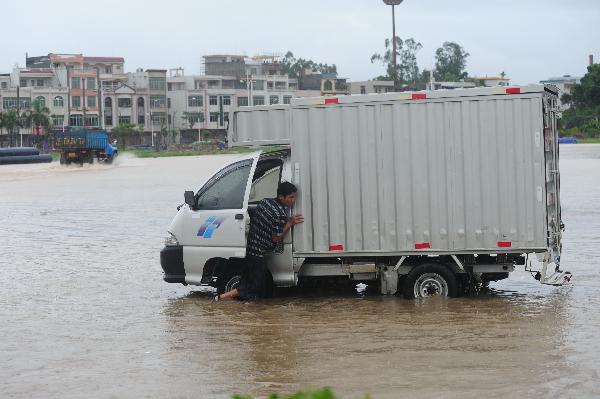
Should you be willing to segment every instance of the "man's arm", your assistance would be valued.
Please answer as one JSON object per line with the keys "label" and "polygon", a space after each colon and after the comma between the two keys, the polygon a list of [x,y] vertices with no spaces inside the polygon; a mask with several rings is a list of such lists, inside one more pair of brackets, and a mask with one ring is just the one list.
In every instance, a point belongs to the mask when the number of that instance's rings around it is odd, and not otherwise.
{"label": "man's arm", "polygon": [[302,215],[300,214],[295,214],[283,225],[282,229],[282,233],[279,235],[273,235],[272,238],[273,242],[278,242],[282,241],[285,236],[289,230],[290,230],[293,225],[303,223],[304,219]]}

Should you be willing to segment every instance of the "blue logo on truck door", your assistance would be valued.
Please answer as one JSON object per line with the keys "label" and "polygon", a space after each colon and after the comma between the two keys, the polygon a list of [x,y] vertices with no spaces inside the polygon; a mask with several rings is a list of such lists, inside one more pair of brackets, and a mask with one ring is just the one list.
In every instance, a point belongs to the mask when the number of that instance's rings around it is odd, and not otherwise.
{"label": "blue logo on truck door", "polygon": [[226,217],[222,217],[210,216],[206,220],[200,227],[198,231],[197,236],[201,236],[204,238],[211,238],[214,231],[222,224]]}

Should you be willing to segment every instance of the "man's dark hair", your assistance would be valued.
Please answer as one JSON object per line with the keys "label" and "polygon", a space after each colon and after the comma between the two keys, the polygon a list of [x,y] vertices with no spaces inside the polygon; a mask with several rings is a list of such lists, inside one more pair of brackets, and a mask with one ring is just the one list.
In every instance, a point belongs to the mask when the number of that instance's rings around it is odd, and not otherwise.
{"label": "man's dark hair", "polygon": [[277,192],[277,196],[287,196],[289,195],[297,192],[297,189],[295,185],[291,183],[287,182],[280,182],[278,186]]}

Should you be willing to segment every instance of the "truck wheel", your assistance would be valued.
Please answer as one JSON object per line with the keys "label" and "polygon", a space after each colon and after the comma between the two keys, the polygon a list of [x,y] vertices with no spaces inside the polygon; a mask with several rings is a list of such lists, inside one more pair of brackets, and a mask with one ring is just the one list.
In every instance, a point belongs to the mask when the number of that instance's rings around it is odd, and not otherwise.
{"label": "truck wheel", "polygon": [[458,283],[455,275],[448,268],[443,265],[435,263],[426,263],[416,267],[409,273],[405,279],[403,287],[403,294],[405,298],[410,299],[437,296],[458,297]]}

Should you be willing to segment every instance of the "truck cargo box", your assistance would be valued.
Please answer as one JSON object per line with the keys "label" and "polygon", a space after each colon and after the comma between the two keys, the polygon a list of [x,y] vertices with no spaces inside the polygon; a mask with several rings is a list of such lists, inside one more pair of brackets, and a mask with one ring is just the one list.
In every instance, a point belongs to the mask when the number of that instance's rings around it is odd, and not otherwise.
{"label": "truck cargo box", "polygon": [[105,149],[108,144],[108,134],[104,131],[80,131],[76,132],[73,131],[69,132],[58,132],[54,134],[54,146],[59,149],[70,148]]}
{"label": "truck cargo box", "polygon": [[524,87],[506,87],[444,91],[293,99],[291,106],[243,107],[235,111],[229,135],[230,145],[290,144],[293,167],[293,182],[299,186],[299,197],[295,211],[305,215],[305,223],[294,228],[294,252],[300,256],[336,256],[431,253],[518,253],[550,251],[555,257],[559,255],[561,234],[556,117],[556,93],[540,84]]}

